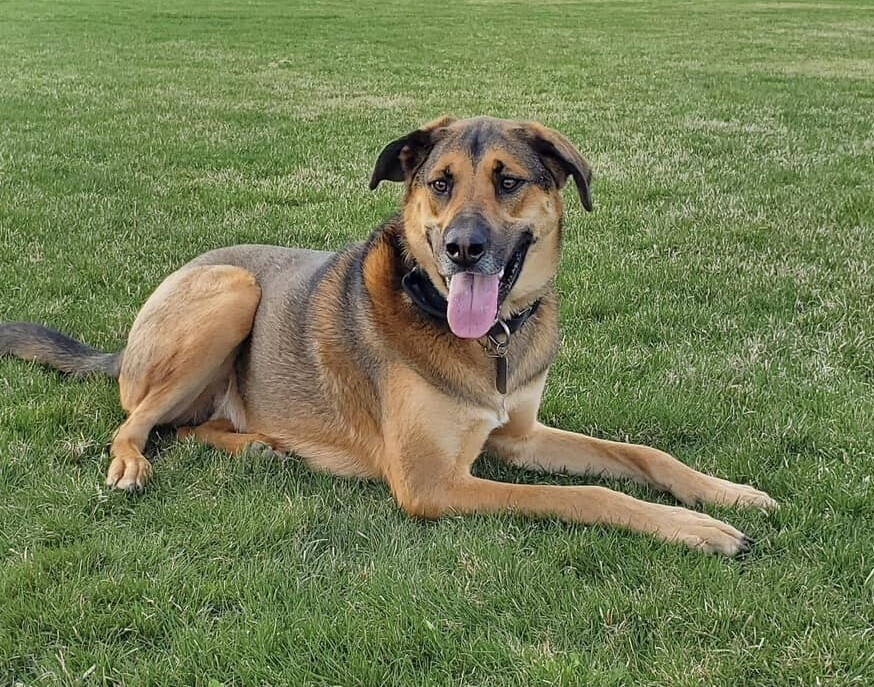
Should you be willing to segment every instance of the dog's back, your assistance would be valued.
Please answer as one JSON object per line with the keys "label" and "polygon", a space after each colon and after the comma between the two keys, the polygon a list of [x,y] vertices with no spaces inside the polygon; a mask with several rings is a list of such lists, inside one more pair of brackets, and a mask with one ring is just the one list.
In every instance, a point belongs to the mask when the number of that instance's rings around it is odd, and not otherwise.
{"label": "dog's back", "polygon": [[337,254],[333,252],[255,244],[244,244],[209,251],[195,258],[184,267],[215,265],[231,265],[245,269],[254,275],[261,286],[263,292],[286,292],[301,289],[304,293],[312,287],[313,281]]}
{"label": "dog's back", "polygon": [[[240,267],[254,274],[262,290],[262,302],[269,308],[279,302],[292,320],[300,321],[303,317],[302,308],[318,277],[336,254],[331,252],[263,245],[247,244],[212,250],[194,259],[181,268],[214,265],[230,265]],[[10,355],[51,367],[69,375],[80,377],[95,374],[104,374],[114,378],[118,377],[124,352],[104,353],[51,328],[42,325],[22,322],[0,323],[0,356]]]}

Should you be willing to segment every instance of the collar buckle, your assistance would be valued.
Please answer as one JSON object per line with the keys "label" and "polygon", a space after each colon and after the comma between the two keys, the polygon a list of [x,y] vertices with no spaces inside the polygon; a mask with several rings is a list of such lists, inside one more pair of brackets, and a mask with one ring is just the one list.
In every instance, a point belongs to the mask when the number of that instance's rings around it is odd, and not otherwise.
{"label": "collar buckle", "polygon": [[488,346],[486,350],[489,357],[502,358],[506,357],[508,353],[511,335],[510,326],[503,320],[498,320],[495,325],[491,328],[487,335]]}

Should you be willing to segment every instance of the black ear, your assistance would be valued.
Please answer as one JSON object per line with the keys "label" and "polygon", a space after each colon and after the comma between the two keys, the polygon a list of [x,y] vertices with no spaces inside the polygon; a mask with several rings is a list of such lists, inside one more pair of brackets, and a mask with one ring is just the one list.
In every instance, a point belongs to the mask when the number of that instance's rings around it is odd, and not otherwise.
{"label": "black ear", "polygon": [[592,172],[591,167],[571,142],[561,134],[536,123],[529,123],[524,125],[524,130],[529,141],[553,176],[559,188],[563,188],[568,176],[572,176],[576,185],[582,205],[587,211],[591,212],[593,207],[590,189],[592,178]]}
{"label": "black ear", "polygon": [[379,155],[368,187],[373,191],[382,180],[398,182],[408,180],[427,158],[439,135],[439,131],[456,120],[450,117],[443,117],[427,124],[421,128],[388,144]]}

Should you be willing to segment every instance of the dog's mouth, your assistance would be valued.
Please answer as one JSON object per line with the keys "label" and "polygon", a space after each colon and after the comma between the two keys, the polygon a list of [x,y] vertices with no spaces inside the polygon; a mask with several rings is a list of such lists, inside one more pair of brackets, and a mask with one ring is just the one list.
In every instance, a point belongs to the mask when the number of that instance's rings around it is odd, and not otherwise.
{"label": "dog's mouth", "polygon": [[532,242],[531,236],[527,233],[522,235],[520,240],[505,266],[500,281],[499,289],[498,308],[500,307],[515,285],[521,273],[528,250]]}
{"label": "dog's mouth", "polygon": [[479,338],[486,335],[497,319],[501,305],[513,288],[521,273],[528,250],[531,244],[531,237],[525,233],[502,269],[493,275],[464,271],[445,278],[449,292],[447,300],[447,319],[452,332],[461,338]]}

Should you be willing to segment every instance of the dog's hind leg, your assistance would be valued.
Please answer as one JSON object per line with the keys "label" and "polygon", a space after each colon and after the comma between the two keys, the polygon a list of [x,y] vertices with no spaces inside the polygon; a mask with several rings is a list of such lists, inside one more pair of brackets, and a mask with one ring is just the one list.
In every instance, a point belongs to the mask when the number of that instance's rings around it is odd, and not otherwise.
{"label": "dog's hind leg", "polygon": [[272,450],[277,450],[274,443],[268,436],[258,433],[241,433],[236,431],[233,425],[229,420],[221,419],[215,419],[194,427],[182,427],[177,430],[177,437],[182,438],[193,437],[198,441],[234,455],[239,455],[245,452],[254,445],[262,445],[268,447]]}
{"label": "dog's hind leg", "polygon": [[225,265],[203,267],[186,267],[169,276],[149,298],[134,322],[123,357],[119,380],[122,406],[130,415],[114,437],[110,451],[112,457],[106,483],[117,488],[131,490],[141,489],[151,476],[151,466],[142,453],[150,431],[157,425],[196,421],[200,417],[208,417],[213,410],[214,398],[227,388],[238,346],[249,335],[260,298],[260,289],[254,276],[244,269]]}

